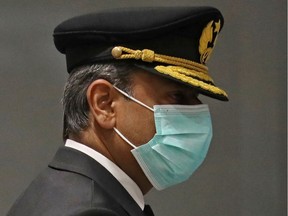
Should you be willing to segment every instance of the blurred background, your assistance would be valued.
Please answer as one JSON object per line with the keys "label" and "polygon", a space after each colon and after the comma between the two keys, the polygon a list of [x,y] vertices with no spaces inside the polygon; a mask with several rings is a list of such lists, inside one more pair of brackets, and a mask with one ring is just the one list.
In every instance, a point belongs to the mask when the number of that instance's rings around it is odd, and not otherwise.
{"label": "blurred background", "polygon": [[215,82],[229,92],[230,102],[219,102],[205,97],[201,99],[209,104],[213,116],[214,132],[213,142],[206,161],[188,182],[163,191],[152,190],[146,197],[146,201],[152,206],[156,215],[169,216],[179,215],[184,216],[284,216],[287,212],[287,39],[287,4],[285,0],[274,0],[268,1],[252,0],[193,0],[147,0],[143,1],[131,0],[47,0],[0,0],[0,114],[0,215],[4,215],[18,196],[49,162],[59,146],[63,145],[61,136],[62,124],[62,108],[60,103],[63,87],[67,77],[65,59],[54,47],[52,35],[54,27],[67,18],[104,8],[135,6],[210,5],[221,9],[225,19],[225,24],[208,65]]}

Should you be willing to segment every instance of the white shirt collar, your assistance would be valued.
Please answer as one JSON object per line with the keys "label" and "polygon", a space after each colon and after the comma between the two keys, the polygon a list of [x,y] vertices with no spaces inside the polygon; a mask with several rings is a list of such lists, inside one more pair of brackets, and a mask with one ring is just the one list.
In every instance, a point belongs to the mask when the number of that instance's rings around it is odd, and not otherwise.
{"label": "white shirt collar", "polygon": [[135,201],[140,207],[143,211],[145,205],[144,201],[144,197],[140,189],[136,183],[122,170],[115,164],[107,158],[98,152],[91,148],[87,146],[69,139],[67,139],[65,145],[67,147],[69,147],[75,149],[84,153],[92,158],[98,162],[110,172],[120,183],[127,191]]}

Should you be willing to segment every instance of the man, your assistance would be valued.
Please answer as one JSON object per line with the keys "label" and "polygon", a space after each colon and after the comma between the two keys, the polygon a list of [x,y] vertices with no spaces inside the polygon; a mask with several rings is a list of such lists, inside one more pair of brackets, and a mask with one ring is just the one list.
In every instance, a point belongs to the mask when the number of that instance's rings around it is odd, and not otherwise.
{"label": "man", "polygon": [[212,129],[209,110],[198,98],[199,93],[224,101],[228,100],[226,92],[216,86],[208,73],[206,62],[210,56],[223,23],[223,17],[217,9],[209,7],[166,7],[164,8],[133,8],[100,12],[81,16],[70,19],[57,26],[54,31],[54,41],[58,50],[66,56],[69,78],[65,88],[63,100],[64,110],[64,133],[65,147],[61,147],[48,167],[27,189],[12,208],[8,215],[50,216],[67,215],[153,215],[151,209],[145,207],[143,195],[147,193],[152,187],[161,190],[187,180],[203,161],[208,150],[212,135]]}

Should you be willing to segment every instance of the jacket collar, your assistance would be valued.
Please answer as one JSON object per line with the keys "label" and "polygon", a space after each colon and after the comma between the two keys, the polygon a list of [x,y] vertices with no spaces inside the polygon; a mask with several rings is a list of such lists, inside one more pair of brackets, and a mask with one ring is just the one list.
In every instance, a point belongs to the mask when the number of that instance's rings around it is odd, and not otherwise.
{"label": "jacket collar", "polygon": [[[114,177],[111,173],[110,173],[102,166],[96,161],[83,153],[71,148],[65,147],[61,147],[57,152],[53,160],[48,166],[59,169],[77,173],[85,176],[92,179],[100,185],[101,187],[105,189],[108,194],[112,197],[131,215],[140,215],[138,216],[144,215],[141,209],[129,194],[123,187]],[[101,173],[101,175],[98,174]]]}

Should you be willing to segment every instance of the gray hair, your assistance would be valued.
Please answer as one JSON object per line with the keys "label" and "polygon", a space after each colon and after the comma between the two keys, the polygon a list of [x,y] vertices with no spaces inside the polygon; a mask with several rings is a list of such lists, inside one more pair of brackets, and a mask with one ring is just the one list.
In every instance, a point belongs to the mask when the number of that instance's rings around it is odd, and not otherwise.
{"label": "gray hair", "polygon": [[126,92],[132,95],[131,88],[131,72],[135,71],[136,67],[130,64],[123,62],[119,63],[97,64],[82,66],[75,69],[70,73],[69,77],[64,89],[64,95],[62,100],[64,111],[64,116],[63,139],[66,140],[70,134],[76,134],[88,127],[89,123],[89,106],[87,100],[86,93],[89,86],[94,80],[100,79],[104,79]]}

